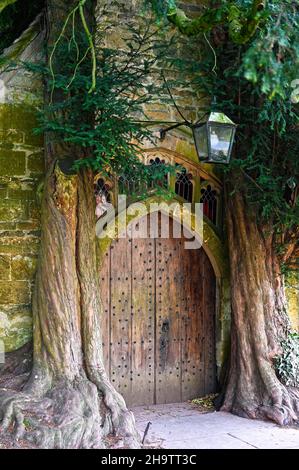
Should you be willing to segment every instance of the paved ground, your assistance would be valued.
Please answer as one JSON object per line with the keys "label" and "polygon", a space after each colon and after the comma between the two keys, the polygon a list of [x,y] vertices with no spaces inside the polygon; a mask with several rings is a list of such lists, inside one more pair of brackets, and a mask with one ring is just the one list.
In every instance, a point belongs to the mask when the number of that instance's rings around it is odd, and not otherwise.
{"label": "paved ground", "polygon": [[248,449],[252,448],[269,449],[299,449],[299,429],[289,428],[282,428],[272,423],[241,418],[222,412],[201,413],[194,405],[186,403],[138,407],[133,409],[138,427],[142,435],[148,422],[152,422],[145,442],[146,446],[157,448],[176,449]]}

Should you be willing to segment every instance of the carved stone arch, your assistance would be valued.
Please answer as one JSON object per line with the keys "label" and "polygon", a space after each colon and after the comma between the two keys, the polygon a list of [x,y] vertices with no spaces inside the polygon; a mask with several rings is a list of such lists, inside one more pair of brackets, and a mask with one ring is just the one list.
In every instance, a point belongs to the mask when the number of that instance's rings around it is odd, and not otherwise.
{"label": "carved stone arch", "polygon": [[173,165],[178,164],[185,167],[188,171],[194,175],[194,176],[199,177],[213,181],[214,185],[221,189],[222,185],[221,181],[214,173],[207,170],[207,166],[204,166],[198,162],[195,161],[178,152],[162,147],[154,147],[143,150],[141,157],[145,163],[154,156],[163,159],[167,159],[169,163]]}
{"label": "carved stone arch", "polygon": [[163,164],[163,163],[168,164],[172,164],[172,160],[168,157],[170,156],[164,154],[160,152],[152,152],[150,153],[145,153],[144,156],[144,163],[147,165],[149,165],[156,161],[156,163],[159,163],[158,160]]}
{"label": "carved stone arch", "polygon": [[[212,265],[215,273],[216,279],[216,351],[217,373],[219,376],[222,365],[227,356],[230,326],[230,304],[229,269],[225,247],[219,236],[212,225],[203,220],[203,241],[202,246]],[[114,222],[108,222],[105,232],[105,236],[99,239],[99,262],[102,264],[113,241],[117,239],[117,233],[124,233],[130,223],[137,222],[140,217],[140,214],[128,216],[123,216],[122,213],[118,213]],[[151,203],[156,203],[160,204],[161,200],[156,196],[152,196],[144,201],[149,212]],[[196,231],[195,215],[191,213],[191,223],[190,227],[192,231]],[[170,199],[167,204],[177,203],[178,199]],[[174,220],[177,218],[172,214]]]}

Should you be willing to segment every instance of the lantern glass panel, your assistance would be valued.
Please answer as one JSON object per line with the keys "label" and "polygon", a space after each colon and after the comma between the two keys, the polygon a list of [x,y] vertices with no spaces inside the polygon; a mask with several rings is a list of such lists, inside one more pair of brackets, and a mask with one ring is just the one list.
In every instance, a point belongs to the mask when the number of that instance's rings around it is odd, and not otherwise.
{"label": "lantern glass panel", "polygon": [[210,122],[208,127],[209,131],[209,136],[210,152],[209,159],[221,162],[223,161],[227,161],[230,156],[231,145],[233,137],[234,131],[234,127],[227,125],[222,125],[211,123]]}
{"label": "lantern glass panel", "polygon": [[199,126],[193,128],[193,134],[197,152],[199,159],[203,160],[208,158],[208,136],[207,127],[204,123],[203,125]]}

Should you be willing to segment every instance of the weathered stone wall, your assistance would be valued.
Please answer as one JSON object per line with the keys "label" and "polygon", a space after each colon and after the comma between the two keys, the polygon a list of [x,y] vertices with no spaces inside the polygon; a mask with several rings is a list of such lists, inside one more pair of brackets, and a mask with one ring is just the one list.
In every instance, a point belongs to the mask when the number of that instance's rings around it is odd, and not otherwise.
{"label": "weathered stone wall", "polygon": [[0,149],[0,337],[4,336],[5,349],[10,350],[25,343],[31,337],[31,294],[39,243],[39,215],[36,198],[36,187],[43,173],[43,156],[41,150],[42,142],[41,138],[32,135],[32,129],[35,125],[33,111],[24,106],[2,105],[0,107],[0,130],[1,134]]}
{"label": "weathered stone wall", "polygon": [[[21,346],[31,338],[32,332],[31,297],[39,245],[40,231],[39,211],[36,195],[37,186],[44,174],[43,141],[42,137],[33,134],[33,129],[37,126],[36,117],[36,107],[42,97],[42,84],[37,78],[20,66],[14,69],[8,68],[6,63],[0,73],[0,232],[0,342],[3,341],[5,350],[10,351]],[[25,61],[38,60],[40,56],[42,37],[38,22],[24,33],[16,43],[4,52],[8,60],[12,59]]]}
{"label": "weathered stone wall", "polygon": [[[158,96],[150,102],[144,104],[143,111],[137,118],[151,122],[148,126],[157,137],[155,144],[171,150],[198,164],[198,159],[191,130],[185,126],[178,128],[167,133],[165,140],[161,142],[158,137],[160,129],[168,127],[174,123],[181,122],[182,118],[161,82],[161,90]],[[118,0],[118,5],[123,5],[117,8],[114,2],[99,0],[96,14],[99,33],[109,24],[105,36],[106,46],[118,49],[125,49],[124,37],[130,35],[129,27],[136,27],[140,24],[144,26],[150,22],[153,31],[158,28],[154,15],[148,10],[144,9],[144,0],[133,0],[129,2],[125,0]],[[190,77],[186,74],[180,73],[180,84],[172,85],[173,81],[178,79],[179,73],[165,61],[164,63],[160,62],[160,66],[168,83],[170,83],[171,92],[177,106],[187,120],[195,122],[207,111],[211,98],[199,95],[196,89],[190,85]],[[171,46],[170,50],[166,49],[165,53],[170,57],[186,57],[188,47],[188,53],[195,60],[200,60],[201,56],[200,48],[194,38],[194,44],[190,47],[190,38],[184,38],[175,27],[169,24],[165,39],[165,43],[175,36],[173,43],[177,46]],[[178,3],[190,16],[196,16],[203,11],[203,5],[207,4],[207,0],[185,0]],[[201,165],[207,173],[214,175],[218,167],[209,164]],[[145,143],[145,149],[153,147],[152,143]],[[157,68],[154,75],[156,82],[158,77]]]}

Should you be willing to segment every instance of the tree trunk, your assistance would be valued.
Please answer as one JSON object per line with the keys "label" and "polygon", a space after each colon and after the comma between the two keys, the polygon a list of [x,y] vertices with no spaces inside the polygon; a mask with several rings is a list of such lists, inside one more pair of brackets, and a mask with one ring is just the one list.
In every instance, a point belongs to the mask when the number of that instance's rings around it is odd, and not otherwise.
{"label": "tree trunk", "polygon": [[[100,448],[114,444],[138,448],[140,441],[132,413],[128,411],[123,399],[111,385],[103,365],[102,344],[100,326],[101,307],[96,249],[93,179],[91,172],[85,171],[73,176],[67,176],[61,172],[58,162],[67,154],[81,159],[83,153],[63,142],[55,142],[55,136],[46,134],[45,159],[48,170],[45,182],[41,213],[42,238],[32,306],[34,327],[33,332],[33,361],[31,369],[30,352],[24,366],[20,367],[19,353],[12,353],[1,376],[0,385],[0,412],[1,426],[11,437],[12,446],[20,438],[25,442],[21,445],[47,448]],[[57,41],[64,21],[73,7],[77,5],[77,0],[47,0],[47,41],[49,48]],[[93,24],[94,2],[90,2],[88,12],[90,24]],[[64,98],[56,91],[52,98],[56,102]],[[59,71],[59,64],[56,60],[55,72]]]}
{"label": "tree trunk", "polygon": [[[33,301],[34,335],[33,368],[27,381],[23,384],[24,370],[20,371],[21,379],[12,381],[11,376],[18,376],[12,362],[2,380],[0,394],[0,408],[2,412],[2,428],[13,432],[15,438],[24,440],[35,446],[45,448],[105,448],[107,435],[109,443],[123,439],[117,444],[135,448],[139,446],[139,437],[135,427],[133,414],[127,410],[124,400],[113,388],[109,381],[103,366],[99,319],[102,312],[100,300],[96,256],[93,181],[91,173],[86,172],[73,176],[65,176],[55,163],[47,175],[42,206],[42,232],[41,247]],[[113,434],[117,439],[109,439],[109,434]]]}
{"label": "tree trunk", "polygon": [[272,420],[283,426],[299,419],[299,389],[284,386],[279,380],[274,370],[274,359],[281,351],[280,341],[285,338],[290,328],[286,307],[283,279],[280,269],[278,257],[275,251],[273,229],[259,226],[259,221],[251,208],[247,204],[241,192],[234,192],[226,201],[229,250],[231,277],[232,315],[231,344],[231,355],[229,372],[222,410],[232,412],[240,416],[252,418],[264,418]]}

